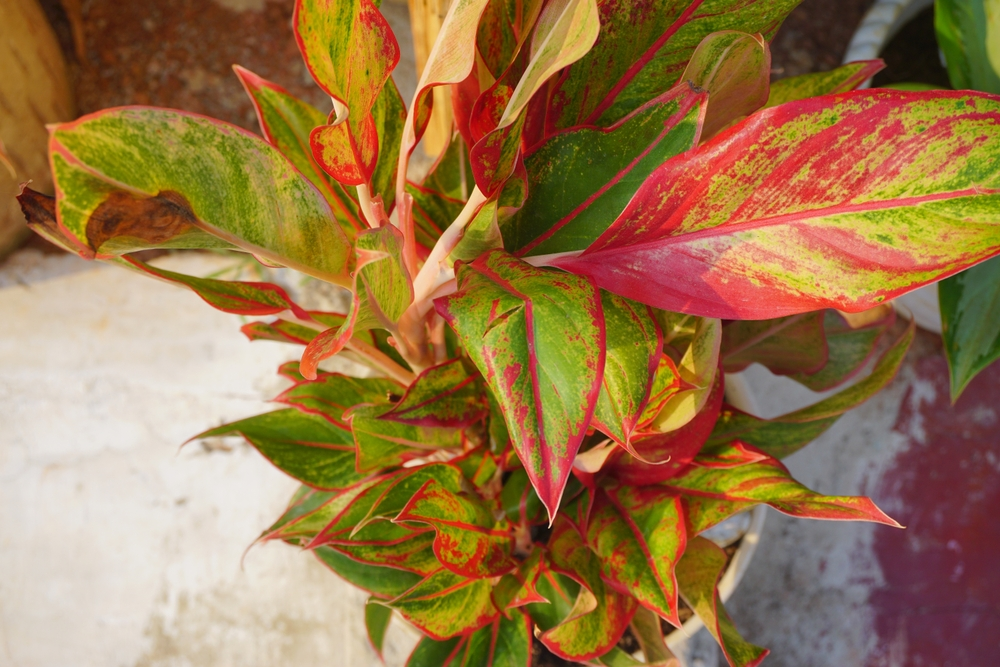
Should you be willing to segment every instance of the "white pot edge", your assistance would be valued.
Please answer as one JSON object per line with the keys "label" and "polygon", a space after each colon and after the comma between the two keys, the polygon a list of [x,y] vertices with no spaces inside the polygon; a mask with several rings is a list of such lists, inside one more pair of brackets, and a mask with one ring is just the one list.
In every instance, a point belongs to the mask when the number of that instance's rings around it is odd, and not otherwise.
{"label": "white pot edge", "polygon": [[[920,12],[933,4],[934,0],[878,0],[866,14],[853,36],[844,58],[844,63],[878,58],[884,48],[903,26]],[[921,328],[940,334],[942,329],[937,289],[936,283],[927,285],[894,300],[894,304],[899,311],[905,309],[904,315],[912,315]],[[871,79],[859,87],[864,88],[870,87]]]}

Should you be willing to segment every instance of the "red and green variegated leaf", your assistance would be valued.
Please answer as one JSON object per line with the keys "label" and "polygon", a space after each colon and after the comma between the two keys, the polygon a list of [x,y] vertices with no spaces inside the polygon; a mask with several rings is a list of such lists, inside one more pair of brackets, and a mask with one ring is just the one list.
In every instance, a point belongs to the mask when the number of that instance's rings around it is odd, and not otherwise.
{"label": "red and green variegated leaf", "polygon": [[702,621],[721,647],[728,663],[733,667],[756,667],[768,655],[769,651],[751,644],[742,639],[723,606],[718,591],[718,583],[722,576],[727,562],[727,556],[723,550],[705,538],[696,537],[691,540],[683,557],[677,567],[677,574],[681,595]]}
{"label": "red and green variegated leaf", "polygon": [[520,563],[515,571],[508,574],[503,575],[494,587],[492,593],[494,605],[505,615],[510,616],[510,610],[534,603],[544,603],[548,601],[538,592],[536,585],[543,568],[542,561],[542,552],[541,548],[534,548],[527,558]]}
{"label": "red and green variegated leaf", "polygon": [[721,412],[724,390],[723,375],[719,373],[705,405],[692,421],[673,431],[655,434],[633,440],[632,446],[638,456],[622,451],[614,451],[602,468],[623,483],[636,485],[654,484],[674,476],[691,462],[711,434]]}
{"label": "red and green variegated leaf", "polygon": [[639,421],[639,428],[646,428],[663,409],[667,402],[681,390],[681,377],[676,365],[670,356],[665,353],[660,355],[648,400]]}
{"label": "red and green variegated leaf", "polygon": [[601,295],[606,332],[606,359],[601,388],[595,408],[592,424],[626,448],[631,449],[631,438],[646,407],[662,355],[662,335],[649,308],[602,290]]}
{"label": "red and green variegated leaf", "polygon": [[620,214],[643,181],[664,161],[697,146],[706,95],[694,92],[688,85],[681,85],[659,96],[609,128],[581,127],[557,133],[524,157],[530,196],[519,213],[500,225],[505,247],[518,255],[535,255],[584,249],[605,231],[610,221]]}
{"label": "red and green variegated leaf", "polygon": [[345,517],[333,528],[343,533],[356,533],[370,522],[379,519],[393,520],[406,506],[417,492],[430,480],[449,491],[455,493],[461,492],[463,485],[463,475],[460,469],[452,464],[434,463],[403,471],[394,476],[391,483],[378,489],[353,508],[351,514]]}
{"label": "red and green variegated leaf", "polygon": [[499,79],[511,63],[530,35],[544,3],[543,0],[491,0],[487,5],[479,23],[476,42],[479,56],[494,79]]}
{"label": "red and green variegated leaf", "polygon": [[388,403],[392,395],[402,394],[405,389],[401,384],[386,378],[356,378],[334,373],[325,373],[315,380],[306,380],[298,382],[274,399],[275,402],[291,405],[304,412],[321,416],[344,429],[349,429],[348,421],[343,413],[359,404],[372,403]]}
{"label": "red and green variegated leaf", "polygon": [[412,588],[422,580],[421,576],[415,573],[389,567],[371,565],[356,561],[330,547],[318,547],[313,552],[320,561],[336,574],[349,583],[381,599],[389,599],[399,596]]}
{"label": "red and green variegated leaf", "polygon": [[317,331],[308,327],[280,319],[269,322],[257,321],[243,325],[240,330],[250,341],[263,340],[305,345],[317,335]]}
{"label": "red and green variegated leaf", "polygon": [[[258,540],[278,539],[275,535],[279,534],[285,527],[322,506],[338,495],[338,492],[319,491],[302,484],[293,496],[287,508],[277,520],[261,534]],[[286,539],[298,543],[299,539],[293,539],[289,535]]]}
{"label": "red and green variegated leaf", "polygon": [[771,62],[770,50],[763,36],[732,30],[713,33],[705,37],[695,50],[681,77],[681,81],[687,82],[710,93],[702,131],[702,141],[709,139],[723,129],[763,107],[768,100]]}
{"label": "red and green variegated leaf", "polygon": [[[702,512],[699,507],[702,500],[730,503],[741,510],[757,504],[767,504],[781,512],[797,517],[836,520],[856,520],[869,521],[900,527],[898,523],[880,511],[868,497],[831,496],[815,493],[794,480],[788,471],[778,460],[771,457],[763,458],[739,466],[721,467],[715,464],[716,457],[736,457],[733,444],[714,447],[709,466],[701,466],[697,456],[691,465],[680,474],[664,482],[664,486],[685,495],[691,532],[699,533],[716,523],[717,517]],[[741,444],[743,450],[753,451],[749,445]]]}
{"label": "red and green variegated leaf", "polygon": [[464,230],[461,239],[449,255],[451,259],[457,261],[472,261],[486,252],[504,247],[500,221],[508,219],[517,213],[527,200],[527,173],[524,168],[523,161],[518,160],[515,165],[513,171],[498,191],[491,196],[478,210],[472,220]]}
{"label": "red and green variegated leaf", "polygon": [[509,520],[516,524],[532,525],[545,522],[545,508],[532,485],[525,469],[520,467],[512,471],[503,487],[500,496],[501,504]]}
{"label": "red and green variegated leaf", "polygon": [[550,264],[594,278],[600,286],[659,308],[727,319],[766,319],[831,307],[852,312],[863,311],[926,283],[959,271],[1000,252],[1000,162],[994,158],[1000,147],[1000,99],[973,92],[910,93],[886,90],[869,90],[790,103],[763,110],[712,140],[694,155],[675,158],[653,173],[612,227],[580,257],[555,258]]}
{"label": "red and green variegated leaf", "polygon": [[477,377],[469,372],[459,358],[426,370],[417,377],[400,400],[392,409],[383,415],[383,419],[420,426],[457,427],[467,427],[484,419],[488,413],[486,398]]}
{"label": "red and green variegated leaf", "polygon": [[297,98],[282,87],[261,77],[238,65],[233,65],[234,70],[252,101],[264,137],[274,146],[307,178],[324,194],[338,220],[344,228],[349,237],[353,238],[355,232],[366,227],[360,220],[357,204],[338,183],[332,181],[315,160],[309,142],[310,134],[314,128],[327,124],[327,116],[311,105]]}
{"label": "red and green variegated leaf", "polygon": [[[639,644],[646,664],[655,667],[679,667],[680,663],[665,643],[660,617],[650,610],[639,607],[629,627]],[[612,662],[608,660],[602,660],[603,664],[612,667],[624,667],[631,664],[626,662]]]}
{"label": "red and green variegated leaf", "polygon": [[359,405],[348,414],[357,448],[357,470],[367,472],[400,465],[406,461],[430,455],[442,449],[453,449],[461,447],[463,443],[462,431],[458,429],[417,426],[384,419],[385,414],[391,409],[383,405]]}
{"label": "red and green variegated leaf", "polygon": [[431,547],[434,540],[433,530],[414,530],[393,524],[387,521],[375,521],[367,524],[354,535],[327,539],[323,545],[334,549],[361,563],[378,566],[387,566],[427,576],[441,568]]}
{"label": "red and green variegated leaf", "polygon": [[374,602],[374,598],[370,598],[365,605],[365,622],[366,630],[369,642],[373,649],[379,657],[380,660],[384,660],[383,655],[383,649],[386,632],[391,620],[392,610],[387,606]]}
{"label": "red and green variegated leaf", "polygon": [[397,321],[412,301],[413,288],[402,258],[403,244],[402,234],[391,224],[359,233],[354,246],[357,259],[354,275],[354,292],[351,311],[343,324],[326,330],[313,339],[304,351],[300,368],[303,375],[311,379],[315,378],[319,362],[339,353],[355,334],[375,328],[384,328],[395,332]]}
{"label": "red and green variegated leaf", "polygon": [[213,245],[239,248],[270,261],[339,284],[346,284],[349,243],[323,195],[276,149],[262,139],[235,126],[185,112],[138,107],[128,107],[99,112],[56,127],[49,139],[60,227],[77,239],[79,248],[104,256],[153,247],[206,247],[204,240],[209,234],[223,241]]}
{"label": "red and green variegated leaf", "polygon": [[819,371],[812,373],[794,373],[789,377],[817,392],[832,389],[852,378],[866,366],[870,358],[875,354],[876,346],[895,321],[895,310],[889,305],[880,308],[875,320],[855,328],[840,314],[833,310],[824,311],[823,326],[828,352],[827,362]]}
{"label": "red and green variegated leaf", "polygon": [[722,444],[738,439],[759,447],[770,455],[782,458],[791,454],[815,439],[834,423],[843,413],[859,405],[885,387],[895,376],[914,337],[915,329],[912,322],[883,353],[868,376],[843,390],[815,404],[770,420],[763,420],[730,407],[724,410],[709,439],[711,444]]}
{"label": "red and green variegated leaf", "polygon": [[830,71],[811,73],[782,79],[771,84],[766,107],[771,107],[786,103],[824,95],[842,93],[852,91],[885,67],[883,60],[875,60],[852,62]]}
{"label": "red and green variegated leaf", "polygon": [[466,637],[455,637],[438,641],[425,636],[420,638],[406,662],[406,667],[462,667],[463,650],[466,643]]}
{"label": "red and green variegated leaf", "polygon": [[511,571],[515,566],[512,556],[514,541],[507,519],[495,520],[488,506],[478,499],[466,494],[455,494],[433,480],[428,480],[397,516],[395,521],[426,523],[436,530],[433,548],[438,560],[444,567],[461,576],[473,578],[496,577]]}
{"label": "red and green variegated leaf", "polygon": [[[630,595],[643,605],[675,625],[680,625],[677,608],[677,592],[673,569],[684,548],[684,520],[679,496],[651,487],[641,487],[629,493],[616,493],[613,500],[605,491],[598,491],[588,527],[587,540],[599,559],[604,580],[624,594]],[[633,517],[629,511],[640,511],[640,516]]]}
{"label": "red and green variegated leaf", "polygon": [[319,163],[338,181],[353,185],[367,184],[372,178],[379,151],[378,132],[372,110],[400,56],[399,46],[388,23],[371,0],[296,0],[293,22],[297,43],[309,70],[317,84],[340,105],[332,115],[331,124],[313,132],[311,139],[312,149]]}
{"label": "red and green variegated leaf", "polygon": [[[530,603],[524,608],[541,631],[546,631],[555,627],[568,618],[573,611],[580,594],[582,587],[572,578],[557,572],[543,564],[536,586],[537,591],[543,596],[545,602]],[[584,605],[583,609],[592,609],[596,607],[596,603]]]}
{"label": "red and green variegated leaf", "polygon": [[427,578],[387,604],[400,612],[403,617],[431,638],[440,640],[476,630],[494,621],[499,613],[491,601],[490,592],[492,586],[489,579],[471,579],[455,574],[445,568]]}
{"label": "red and green variegated leaf", "polygon": [[498,482],[500,470],[497,458],[492,455],[485,446],[481,446],[449,462],[461,470],[464,477],[485,495],[484,487],[494,482]]}
{"label": "red and green variegated leaf", "polygon": [[273,540],[278,539],[303,546],[311,543],[333,521],[351,507],[359,498],[363,498],[372,487],[386,486],[387,482],[384,478],[370,478],[339,492],[316,494],[308,501],[289,509],[282,518],[262,534],[260,540]]}
{"label": "red and green variegated leaf", "polygon": [[532,661],[531,638],[531,624],[527,616],[522,611],[515,611],[510,618],[501,615],[489,625],[473,633],[467,640],[462,663],[463,667],[530,667]]}
{"label": "red and green variegated leaf", "polygon": [[199,434],[195,438],[217,437],[227,435],[241,435],[277,467],[294,478],[316,488],[325,489],[341,489],[361,480],[365,476],[355,470],[355,453],[350,433],[331,424],[327,420],[292,409],[286,409],[260,415],[214,428]]}
{"label": "red and green variegated leaf", "polygon": [[191,290],[213,307],[224,312],[250,316],[260,316],[288,312],[296,317],[307,320],[311,318],[309,314],[292,301],[283,288],[270,283],[229,281],[191,276],[156,267],[129,256],[110,258],[109,262]]}
{"label": "red and green variegated leaf", "polygon": [[752,363],[760,363],[777,375],[788,375],[799,373],[807,375],[821,370],[829,359],[824,327],[824,311],[817,311],[769,320],[748,320],[731,322],[723,328],[720,355],[723,369],[727,372],[740,372]]}
{"label": "red and green variegated leaf", "polygon": [[602,581],[600,560],[586,545],[577,529],[570,521],[560,514],[555,521],[548,545],[552,568],[577,580],[581,585],[571,612],[558,624],[543,632],[538,638],[550,651],[567,660],[583,662],[604,654],[618,642],[635,612],[636,604],[633,598],[616,592]]}
{"label": "red and green variegated leaf", "polygon": [[458,292],[436,301],[437,310],[456,331],[470,357],[488,383],[502,409],[514,446],[542,502],[554,518],[575,456],[592,417],[605,361],[603,318],[599,293],[588,281],[569,275],[536,269],[500,250],[487,253],[472,263],[460,265],[457,272]]}
{"label": "red and green variegated leaf", "polygon": [[776,32],[781,21],[801,0],[665,0],[652,9],[645,1],[629,0],[625,3],[603,0],[599,3],[601,32],[597,42],[587,55],[560,76],[552,96],[546,123],[551,131],[583,124],[609,125],[673,86],[678,79],[702,39],[711,33],[730,29],[763,34],[768,41]]}
{"label": "red and green variegated leaf", "polygon": [[994,258],[939,283],[938,288],[944,345],[950,373],[950,390],[952,401],[956,401],[971,380],[980,372],[1000,357],[1000,260]]}
{"label": "red and green variegated leaf", "polygon": [[371,181],[371,191],[381,197],[384,209],[387,212],[391,210],[395,202],[396,192],[396,177],[401,139],[406,118],[406,109],[405,104],[393,80],[389,80],[378,97],[372,111],[379,143],[377,159]]}
{"label": "red and green variegated leaf", "polygon": [[[664,433],[679,429],[694,419],[707,403],[713,389],[718,371],[722,334],[721,321],[711,318],[702,318],[695,321],[693,335],[677,366],[677,371],[683,384],[683,388],[670,396],[650,423],[649,431]],[[675,340],[672,343],[676,350],[679,340]]]}

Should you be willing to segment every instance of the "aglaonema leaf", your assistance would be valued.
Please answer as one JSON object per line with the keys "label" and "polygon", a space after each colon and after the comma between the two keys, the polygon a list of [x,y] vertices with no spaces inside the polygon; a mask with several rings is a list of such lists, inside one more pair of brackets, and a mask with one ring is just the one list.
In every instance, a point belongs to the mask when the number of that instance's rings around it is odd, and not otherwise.
{"label": "aglaonema leaf", "polygon": [[501,615],[491,624],[473,633],[468,640],[463,662],[463,666],[506,667],[530,667],[532,661],[531,638],[531,624],[527,616],[522,611],[514,611],[509,618]]}
{"label": "aglaonema leaf", "polygon": [[403,393],[406,389],[395,381],[384,378],[356,378],[335,373],[325,373],[317,379],[298,382],[274,399],[277,402],[293,406],[304,412],[321,416],[343,429],[349,429],[349,420],[343,416],[345,412],[359,404],[372,403],[388,404],[390,395]]}
{"label": "aglaonema leaf", "polygon": [[[881,511],[868,497],[828,496],[814,492],[795,481],[782,463],[743,443],[716,446],[706,461],[696,457],[690,466],[676,476],[663,483],[663,488],[670,489],[684,496],[687,511],[688,527],[692,534],[700,533],[735,513],[758,504],[766,504],[783,513],[797,517],[832,520],[857,520],[874,522],[896,527],[901,526]],[[719,457],[726,459],[744,458],[747,462],[741,465],[718,464]]]}
{"label": "aglaonema leaf", "polygon": [[352,185],[367,184],[371,181],[379,154],[379,132],[372,111],[400,57],[399,46],[388,23],[371,0],[297,0],[293,17],[295,36],[308,69],[319,86],[342,106],[335,109],[330,125],[315,129],[311,137],[311,146],[318,162],[339,182]]}
{"label": "aglaonema leaf", "polygon": [[494,603],[504,616],[511,616],[511,610],[533,603],[546,603],[545,599],[538,591],[536,585],[543,568],[542,549],[535,548],[518,566],[516,570],[502,576],[495,586],[492,593]]}
{"label": "aglaonema leaf", "polygon": [[387,606],[373,602],[373,599],[369,599],[365,606],[365,622],[366,630],[369,642],[381,660],[383,657],[383,649],[386,632],[391,620],[392,610]]}
{"label": "aglaonema leaf", "polygon": [[307,178],[325,195],[334,213],[350,237],[366,226],[360,221],[356,202],[345,192],[344,188],[329,177],[315,160],[309,142],[310,134],[314,128],[326,124],[328,116],[311,105],[297,98],[282,87],[261,77],[235,64],[234,70],[252,101],[264,137],[274,146]]}
{"label": "aglaonema leaf", "polygon": [[726,30],[713,33],[705,37],[695,50],[680,79],[709,93],[702,131],[702,141],[707,140],[736,121],[762,108],[768,100],[771,63],[770,50],[762,35],[753,35],[735,30]]}
{"label": "aglaonema leaf", "polygon": [[993,158],[1000,146],[1000,100],[974,92],[907,93],[887,90],[870,90],[786,104],[759,112],[715,138],[695,154],[671,159],[650,177],[610,229],[579,257],[552,258],[548,264],[595,278],[599,286],[664,310],[731,319],[767,319],[831,307],[855,313],[987,259],[1000,251],[1000,163]]}
{"label": "aglaonema leaf", "polygon": [[828,353],[824,325],[824,311],[818,311],[769,320],[733,321],[723,328],[720,356],[725,372],[740,372],[752,363],[760,363],[777,375],[788,375],[796,373],[808,374],[818,372],[827,363]]}
{"label": "aglaonema leaf", "polygon": [[469,579],[442,568],[387,604],[400,612],[403,617],[434,640],[441,640],[477,630],[491,623],[499,614],[492,602],[490,594],[492,586],[489,579]]}
{"label": "aglaonema leaf", "polygon": [[386,414],[392,408],[384,405],[359,405],[348,414],[357,447],[357,470],[370,471],[400,465],[407,461],[427,456],[443,449],[454,449],[462,446],[463,438],[461,429],[429,427],[403,423],[386,418]]}
{"label": "aglaonema leaf", "polygon": [[605,355],[603,317],[599,293],[587,280],[534,268],[500,250],[487,253],[472,263],[460,265],[457,272],[458,292],[435,301],[437,310],[457,333],[470,357],[484,377],[502,409],[513,444],[550,518],[554,517],[575,456],[592,417],[604,369]]}
{"label": "aglaonema leaf", "polygon": [[319,547],[312,551],[324,565],[347,582],[372,594],[381,599],[388,599],[401,595],[419,583],[422,579],[420,575],[396,568],[372,565],[359,562],[330,547]]}
{"label": "aglaonema leaf", "polygon": [[482,386],[477,377],[466,369],[461,360],[456,359],[427,369],[416,378],[398,403],[381,418],[402,423],[423,426],[452,427],[467,427],[486,418],[488,407]]}
{"label": "aglaonema leaf", "polygon": [[720,321],[712,318],[702,318],[696,321],[693,335],[680,360],[676,367],[677,374],[685,386],[675,393],[670,394],[663,406],[651,419],[648,431],[665,433],[679,429],[694,419],[707,403],[714,387],[718,369],[722,337],[722,326]]}
{"label": "aglaonema leaf", "polygon": [[433,548],[439,562],[454,573],[471,578],[497,577],[511,571],[515,566],[512,556],[514,542],[509,523],[504,519],[496,520],[488,506],[479,499],[466,494],[455,494],[433,480],[429,480],[417,492],[397,516],[394,521],[424,523],[433,527],[436,532]]}
{"label": "aglaonema leaf", "polygon": [[582,250],[599,237],[610,221],[617,217],[646,177],[666,160],[697,146],[706,96],[683,84],[650,101],[609,128],[581,127],[557,133],[524,157],[530,196],[517,214],[500,223],[505,249],[520,256]]}
{"label": "aglaonema leaf", "polygon": [[56,127],[51,133],[50,144],[59,225],[89,257],[106,257],[148,248],[235,247],[275,263],[338,284],[346,284],[350,245],[325,198],[278,150],[260,138],[234,126],[185,112],[138,107],[126,107],[95,113]]}
{"label": "aglaonema leaf", "polygon": [[395,332],[395,324],[413,300],[413,290],[409,274],[403,263],[403,236],[392,224],[359,233],[355,242],[357,261],[354,274],[354,292],[351,311],[342,325],[328,329],[320,334],[310,342],[303,354],[300,370],[304,376],[311,379],[315,378],[319,362],[339,353],[355,334],[374,328],[384,328]]}
{"label": "aglaonema leaf", "polygon": [[426,576],[438,570],[440,565],[433,551],[432,544],[434,540],[433,531],[421,529],[415,530],[393,524],[387,521],[375,521],[367,524],[355,533],[350,535],[328,536],[323,540],[323,546],[332,548],[358,562],[374,566],[389,567]]}
{"label": "aglaonema leaf", "polygon": [[935,26],[938,43],[943,53],[952,86],[958,89],[972,89],[1000,94],[1000,54],[996,46],[1000,33],[1000,15],[994,2],[987,0],[935,0]]}
{"label": "aglaonema leaf", "polygon": [[766,107],[776,106],[785,103],[824,95],[842,93],[854,90],[885,67],[884,61],[879,60],[851,62],[831,71],[810,73],[793,77],[788,77],[771,83]]}
{"label": "aglaonema leaf", "polygon": [[406,667],[462,667],[462,650],[465,646],[466,637],[455,637],[439,641],[423,635],[418,642],[407,660]]}
{"label": "aglaonema leaf", "polygon": [[358,481],[365,476],[355,470],[355,458],[353,442],[350,433],[321,418],[292,409],[286,409],[260,415],[208,430],[194,437],[204,438],[238,434],[242,436],[277,467],[294,478],[318,489],[341,489]]}
{"label": "aglaonema leaf", "polygon": [[544,4],[543,0],[528,0],[524,2],[516,0],[491,0],[487,5],[478,26],[476,45],[484,64],[494,79],[499,79],[507,69],[522,46],[530,36],[536,20]]}
{"label": "aglaonema leaf", "polygon": [[775,33],[785,17],[801,0],[666,0],[651,10],[648,4],[634,0],[625,3],[602,0],[599,4],[601,31],[599,38],[588,54],[560,75],[549,106],[547,124],[550,132],[583,124],[609,125],[672,87],[677,81],[698,45],[710,33],[727,30],[761,33],[768,41]]}
{"label": "aglaonema leaf", "polygon": [[727,556],[723,550],[705,538],[695,537],[689,542],[686,552],[677,567],[678,582],[682,596],[703,622],[722,649],[728,663],[733,667],[754,667],[760,664],[768,654],[768,650],[751,644],[742,639],[723,606],[718,591],[718,584],[727,563]]}
{"label": "aglaonema leaf", "polygon": [[952,402],[956,401],[972,379],[980,372],[1000,357],[1000,260],[994,258],[957,275],[940,282],[938,288],[944,346],[948,361]]}
{"label": "aglaonema leaf", "polygon": [[654,486],[638,487],[621,486],[598,492],[588,527],[587,540],[599,558],[604,579],[621,592],[632,596],[642,605],[650,609],[676,626],[680,625],[677,604],[677,591],[674,568],[685,548],[685,534],[683,509],[678,495]]}
{"label": "aglaonema leaf", "polygon": [[638,426],[649,399],[662,354],[662,338],[659,328],[647,307],[603,291],[601,295],[606,333],[606,359],[601,388],[595,408],[593,425],[627,448],[631,449],[631,436]]}
{"label": "aglaonema leaf", "polygon": [[845,412],[857,406],[885,387],[895,376],[914,337],[915,328],[912,322],[881,355],[868,376],[834,395],[799,410],[768,420],[761,419],[728,406],[724,409],[709,438],[709,444],[722,444],[738,439],[759,447],[772,456],[785,457],[797,451],[828,429]]}
{"label": "aglaonema leaf", "polygon": [[824,334],[828,353],[825,365],[818,371],[810,373],[794,373],[788,376],[814,391],[823,391],[835,388],[855,376],[875,353],[877,344],[895,321],[895,310],[888,304],[881,307],[875,320],[856,327],[847,322],[844,316],[833,310],[826,310],[823,319]]}

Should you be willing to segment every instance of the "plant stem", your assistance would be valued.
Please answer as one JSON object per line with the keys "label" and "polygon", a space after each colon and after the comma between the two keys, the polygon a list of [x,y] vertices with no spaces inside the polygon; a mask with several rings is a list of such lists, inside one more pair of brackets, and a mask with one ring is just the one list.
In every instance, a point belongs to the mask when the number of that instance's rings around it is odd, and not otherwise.
{"label": "plant stem", "polygon": [[455,219],[438,240],[413,282],[414,294],[414,305],[420,304],[429,297],[431,293],[441,285],[454,277],[453,269],[443,267],[444,262],[460,240],[465,228],[473,218],[477,210],[487,199],[479,189],[475,187],[459,216]]}
{"label": "plant stem", "polygon": [[356,186],[359,202],[359,206],[367,223],[370,228],[376,228],[380,226],[380,222],[374,211],[370,191],[367,184],[361,184]]}

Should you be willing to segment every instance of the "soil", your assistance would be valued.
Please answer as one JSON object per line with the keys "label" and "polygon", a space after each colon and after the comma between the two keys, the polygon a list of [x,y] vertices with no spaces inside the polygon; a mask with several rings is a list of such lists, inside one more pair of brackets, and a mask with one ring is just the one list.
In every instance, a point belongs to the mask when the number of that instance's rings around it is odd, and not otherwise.
{"label": "soil", "polygon": [[877,87],[895,83],[922,83],[929,84],[942,88],[951,88],[946,68],[942,64],[934,27],[934,8],[929,7],[904,26],[885,48],[882,55],[888,67],[874,77],[873,85]]}

